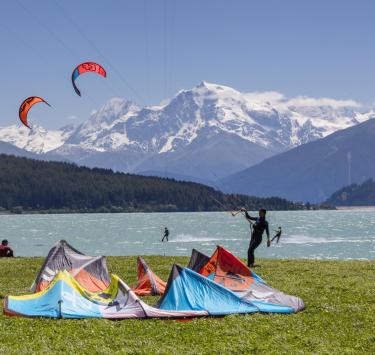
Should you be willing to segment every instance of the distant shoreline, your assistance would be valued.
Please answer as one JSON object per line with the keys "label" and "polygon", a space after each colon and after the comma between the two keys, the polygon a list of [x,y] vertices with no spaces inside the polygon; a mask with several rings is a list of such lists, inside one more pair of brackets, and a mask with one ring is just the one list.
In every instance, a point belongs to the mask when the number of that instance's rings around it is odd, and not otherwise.
{"label": "distant shoreline", "polygon": [[336,206],[336,209],[339,210],[374,210],[375,212],[375,205],[371,205],[373,206]]}
{"label": "distant shoreline", "polygon": [[[34,215],[57,214],[114,214],[125,213],[129,214],[138,213],[200,213],[223,212],[230,213],[230,210],[167,210],[169,209],[153,210],[142,209],[136,210],[124,210],[108,211],[104,211],[100,209],[96,210],[56,210],[52,209],[50,210],[20,210],[12,211],[6,210],[0,211],[0,215]],[[329,211],[340,209],[333,207],[331,208],[326,208],[304,209],[305,208],[297,209],[268,209],[269,212],[278,212],[283,211],[287,212],[300,211],[312,211],[310,212],[321,210],[331,210]],[[256,209],[251,209],[248,211],[252,212],[257,211]],[[375,206],[372,207],[375,209]]]}

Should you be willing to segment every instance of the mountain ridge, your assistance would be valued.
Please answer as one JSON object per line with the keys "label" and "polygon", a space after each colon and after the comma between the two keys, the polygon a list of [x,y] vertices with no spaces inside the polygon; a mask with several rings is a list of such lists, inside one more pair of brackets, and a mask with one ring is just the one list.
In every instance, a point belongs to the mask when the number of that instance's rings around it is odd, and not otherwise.
{"label": "mountain ridge", "polygon": [[278,195],[295,201],[312,202],[320,202],[326,200],[335,191],[348,184],[348,180],[354,183],[360,183],[375,176],[375,158],[372,153],[375,149],[375,117],[360,124],[334,133],[322,139],[308,143],[267,159],[254,166],[232,175],[223,180],[227,188],[223,191],[250,194],[255,193],[261,197]]}
{"label": "mountain ridge", "polygon": [[[230,87],[204,81],[191,89],[180,90],[173,98],[159,105],[140,107],[134,103],[121,98],[113,98],[91,114],[89,119],[77,126],[67,126],[60,130],[49,131],[37,126],[30,131],[15,125],[0,129],[0,140],[37,154],[46,159],[56,159],[72,161],[83,165],[103,167],[125,172],[156,171],[164,171],[170,168],[169,174],[189,176],[206,181],[238,172],[271,156],[308,142],[322,138],[337,130],[355,125],[368,119],[374,113],[370,111],[360,112],[360,104],[352,100],[317,99],[305,97],[287,98],[276,92],[264,92],[242,93]],[[174,163],[168,165],[168,160]]]}

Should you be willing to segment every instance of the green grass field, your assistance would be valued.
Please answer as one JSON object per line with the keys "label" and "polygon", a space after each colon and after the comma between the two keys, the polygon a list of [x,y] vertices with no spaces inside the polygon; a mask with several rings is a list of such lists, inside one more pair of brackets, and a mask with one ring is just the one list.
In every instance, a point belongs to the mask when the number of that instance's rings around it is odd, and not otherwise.
{"label": "green grass field", "polygon": [[[353,353],[360,354],[375,354],[375,262],[353,261],[263,260],[259,260],[262,266],[255,271],[272,286],[290,294],[299,296],[304,300],[307,307],[305,311],[291,315],[257,314],[228,316],[224,318],[212,318],[196,319],[189,322],[181,322],[170,320],[139,320],[111,321],[99,319],[75,320],[65,320],[13,318],[0,315],[0,353],[59,353],[63,352],[76,353],[205,353],[261,353],[272,354],[281,353],[296,354],[300,353],[331,354]],[[0,259],[0,296],[2,300],[6,294],[21,295],[29,292],[29,288],[43,260],[39,258],[16,258],[12,259]],[[136,281],[136,257],[109,257],[109,268],[131,285]],[[188,257],[145,257],[145,259],[157,274],[166,280],[173,262],[186,265]],[[150,304],[156,303],[156,298],[148,297],[144,300]]]}

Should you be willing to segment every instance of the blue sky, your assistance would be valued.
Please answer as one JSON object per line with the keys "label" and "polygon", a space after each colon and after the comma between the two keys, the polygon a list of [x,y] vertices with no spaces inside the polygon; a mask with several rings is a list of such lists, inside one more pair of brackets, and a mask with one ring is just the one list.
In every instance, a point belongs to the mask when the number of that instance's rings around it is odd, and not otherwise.
{"label": "blue sky", "polygon": [[[367,105],[375,101],[375,80],[374,1],[296,0],[273,1],[167,0],[140,0],[136,1],[116,0],[95,1],[61,0],[9,0],[1,2],[0,21],[0,52],[1,76],[0,127],[18,122],[18,108],[21,101],[30,95],[43,96],[53,107],[34,107],[29,119],[48,128],[56,128],[87,119],[91,111],[113,96],[125,97],[142,105],[155,104],[175,94],[179,89],[192,87],[204,80],[231,86],[242,91],[278,91],[288,96],[299,95],[357,100]],[[82,99],[76,95],[70,84],[70,74],[77,63],[90,60],[100,62],[107,70],[107,79],[90,74],[78,79],[78,85],[82,92]]]}

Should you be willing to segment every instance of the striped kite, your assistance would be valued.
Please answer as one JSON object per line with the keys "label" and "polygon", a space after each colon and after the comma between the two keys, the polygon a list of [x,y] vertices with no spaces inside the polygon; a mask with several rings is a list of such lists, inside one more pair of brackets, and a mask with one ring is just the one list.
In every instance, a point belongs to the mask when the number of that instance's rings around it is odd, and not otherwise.
{"label": "striped kite", "polygon": [[79,75],[80,75],[87,72],[94,72],[104,77],[106,77],[106,72],[104,68],[100,65],[94,62],[85,62],[80,64],[74,69],[74,70],[72,74],[72,84],[76,93],[80,96],[81,96],[81,92],[80,91],[77,87],[75,83],[75,81]]}

